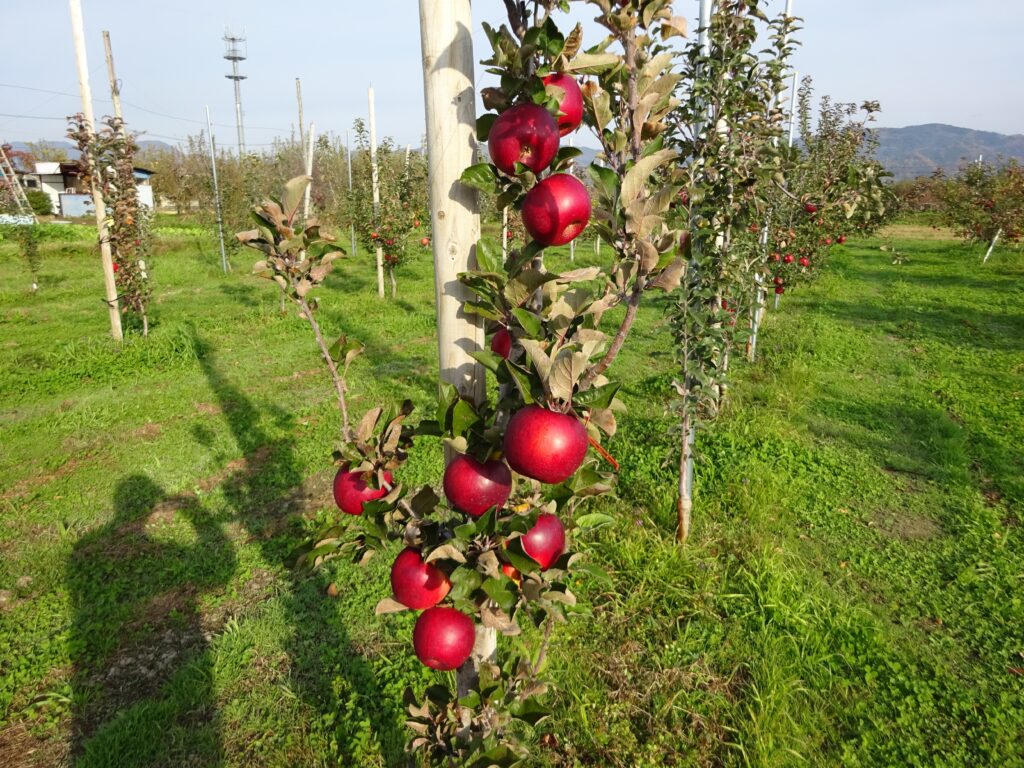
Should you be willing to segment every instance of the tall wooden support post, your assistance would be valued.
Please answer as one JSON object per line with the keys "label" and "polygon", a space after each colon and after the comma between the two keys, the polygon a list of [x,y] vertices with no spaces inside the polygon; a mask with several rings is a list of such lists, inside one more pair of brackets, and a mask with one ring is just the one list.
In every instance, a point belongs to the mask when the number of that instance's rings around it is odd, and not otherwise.
{"label": "tall wooden support post", "polygon": [[209,107],[206,105],[206,118],[211,165],[216,217],[222,266],[224,273],[227,274],[230,270],[230,266],[226,256],[221,200],[217,173],[215,144],[212,129]]}
{"label": "tall wooden support post", "polygon": [[[372,86],[368,89],[368,99],[371,175],[373,203],[374,226],[378,229],[380,225],[379,218],[380,201],[375,116],[375,110],[374,93]],[[378,294],[381,299],[385,297],[383,258],[383,251],[378,237],[378,244],[376,250],[376,261],[378,284]]]}
{"label": "tall wooden support post", "polygon": [[304,127],[303,102],[302,98],[301,81],[297,76],[295,80],[298,114],[300,145],[305,153],[307,151],[306,142],[306,136],[304,132]]}
{"label": "tall wooden support post", "polygon": [[788,147],[792,148],[795,138],[796,118],[795,114],[797,94],[798,71],[794,70],[792,76],[791,85],[789,125],[788,143]]}
{"label": "tall wooden support post", "polygon": [[[463,307],[473,296],[456,278],[459,273],[476,267],[475,247],[481,233],[477,193],[459,181],[462,171],[475,161],[475,103],[471,0],[419,0],[431,209],[440,379],[455,386],[462,396],[480,404],[486,396],[483,368],[469,354],[484,347],[484,331],[479,316],[465,313]],[[496,631],[477,625],[473,655],[456,674],[460,697],[475,685],[477,663],[496,656]]]}
{"label": "tall wooden support post", "polygon": [[311,123],[307,134],[308,142],[306,146],[305,163],[305,174],[310,177],[311,181],[306,187],[304,195],[303,212],[303,219],[304,225],[309,219],[309,212],[311,195],[315,136],[315,124]]}
{"label": "tall wooden support post", "polygon": [[[352,159],[348,134],[346,131],[346,158],[347,166],[348,188],[350,199],[353,188],[352,163]],[[357,255],[357,244],[354,223],[350,218],[350,232],[351,256],[354,257]]]}
{"label": "tall wooden support post", "polygon": [[[102,190],[96,183],[95,173],[90,173],[91,186],[105,287],[105,300],[107,304],[111,328],[111,334],[119,343],[123,338],[121,316],[106,222],[106,210]],[[80,0],[69,0],[69,4],[72,32],[84,120],[86,128],[91,137],[95,135],[91,92],[88,75],[88,66],[84,38],[83,23]],[[91,166],[93,159],[88,153],[84,160]]]}
{"label": "tall wooden support post", "polygon": [[[102,34],[104,44],[107,69],[111,92],[114,115],[117,119],[119,123],[123,121],[120,96],[120,85],[117,80],[115,70],[109,32],[104,30]],[[123,124],[119,131],[123,134]]]}

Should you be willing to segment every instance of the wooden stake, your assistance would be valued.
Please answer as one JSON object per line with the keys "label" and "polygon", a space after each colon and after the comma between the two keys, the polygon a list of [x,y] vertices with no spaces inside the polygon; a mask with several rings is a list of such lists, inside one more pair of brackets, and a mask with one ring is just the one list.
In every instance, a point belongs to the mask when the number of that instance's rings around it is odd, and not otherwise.
{"label": "wooden stake", "polygon": [[[441,381],[454,385],[463,397],[480,404],[486,396],[484,370],[469,354],[483,348],[484,334],[479,316],[465,313],[462,306],[473,297],[457,279],[457,274],[476,267],[475,247],[480,235],[479,209],[476,192],[459,181],[462,171],[474,162],[476,148],[474,66],[471,31],[473,27],[470,0],[419,0],[428,157],[439,359]],[[476,685],[476,664],[496,657],[496,631],[477,625],[472,658],[457,671],[459,696]]]}
{"label": "wooden stake", "polygon": [[300,141],[300,145],[303,149],[304,153],[308,151],[306,145],[306,140],[304,130],[303,101],[302,99],[301,80],[297,76],[295,80],[296,88]]}
{"label": "wooden stake", "polygon": [[308,145],[306,146],[305,169],[306,175],[310,177],[310,182],[306,187],[304,195],[303,212],[303,221],[304,225],[308,222],[312,183],[314,146],[315,138],[315,124],[311,123],[309,128],[308,137]]}
{"label": "wooden stake", "polygon": [[109,32],[104,30],[102,33],[104,44],[107,69],[111,92],[114,115],[121,124],[120,132],[123,136],[123,120],[120,97],[120,88],[116,77]]}
{"label": "wooden stake", "polygon": [[[352,162],[348,132],[346,132],[346,153],[348,184],[348,189],[350,196],[353,188],[352,169]],[[354,225],[354,221],[350,221],[351,256],[354,257],[357,255],[357,244]]]}
{"label": "wooden stake", "polygon": [[[370,149],[371,173],[373,204],[374,227],[380,230],[379,213],[380,203],[375,116],[374,92],[372,86],[368,90]],[[383,251],[378,237],[378,244],[376,250],[376,260],[378,284],[378,294],[381,299],[385,297],[383,257]]]}
{"label": "wooden stake", "polygon": [[994,236],[986,253],[983,259],[983,264],[987,263],[988,260],[1002,233],[1002,229],[1000,227]]}
{"label": "wooden stake", "polygon": [[[83,158],[90,167],[91,186],[104,280],[106,301],[113,338],[119,342],[123,339],[121,316],[106,222],[106,208],[101,188],[96,182],[96,175],[91,167],[93,159],[87,152]],[[75,55],[84,120],[87,131],[91,138],[95,136],[91,91],[88,76],[88,66],[84,38],[82,14],[80,0],[69,0],[69,6]]]}
{"label": "wooden stake", "polygon": [[218,230],[219,244],[223,271],[226,275],[230,270],[230,266],[226,256],[221,202],[217,172],[215,142],[212,131],[209,107],[206,105],[206,114],[208,134],[208,141],[210,154],[216,218]]}

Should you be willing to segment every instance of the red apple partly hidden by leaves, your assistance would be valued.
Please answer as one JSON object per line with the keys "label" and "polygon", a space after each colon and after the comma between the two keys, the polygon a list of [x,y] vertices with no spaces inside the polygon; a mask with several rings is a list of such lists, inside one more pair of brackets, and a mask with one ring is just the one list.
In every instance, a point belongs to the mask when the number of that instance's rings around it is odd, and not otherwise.
{"label": "red apple partly hidden by leaves", "polygon": [[773,278],[773,284],[777,286],[780,286],[784,284],[784,280],[781,276],[777,276]]}
{"label": "red apple partly hidden by leaves", "polygon": [[688,189],[680,189],[679,198],[680,204],[684,206],[688,205],[689,201],[689,196]]}
{"label": "red apple partly hidden by leaves", "polygon": [[473,621],[469,616],[453,608],[445,607],[433,607],[424,611],[417,619],[413,633],[413,644],[416,655],[423,664],[433,669],[442,671],[453,670],[462,665],[470,656],[475,640],[475,629]]}
{"label": "red apple partly hidden by leaves", "polygon": [[830,246],[832,244],[832,240],[831,238],[827,238],[823,241],[826,246]]}
{"label": "red apple partly hidden by leaves", "polygon": [[789,264],[793,262],[794,258],[792,254],[786,254],[784,255],[783,260],[784,263]]}
{"label": "red apple partly hidden by leaves", "polygon": [[425,247],[429,246],[430,242],[429,238],[425,237],[423,237],[420,241],[421,246]]}
{"label": "red apple partly hidden by leaves", "polygon": [[688,231],[684,231],[680,233],[679,244],[679,251],[686,252],[691,240],[691,233]]}
{"label": "red apple partly hidden by leaves", "polygon": [[[337,506],[343,511],[349,514],[356,515],[363,514],[363,503],[384,497],[389,492],[384,488],[379,489],[371,487],[367,484],[367,477],[373,477],[372,473],[364,472],[349,472],[343,466],[336,475],[333,485],[333,493]],[[393,478],[390,472],[385,472],[384,476],[388,485],[393,484]]]}
{"label": "red apple partly hidden by leaves", "polygon": [[492,338],[490,346],[491,351],[505,359],[509,358],[511,350],[512,336],[506,327],[502,327],[497,330]]}
{"label": "red apple partly hidden by leaves", "polygon": [[554,514],[543,514],[538,517],[536,524],[523,536],[521,541],[524,552],[530,557],[537,562],[542,570],[546,570],[552,566],[565,551],[565,532],[562,523]]}
{"label": "red apple partly hidden by leaves", "polygon": [[837,239],[837,243],[840,244],[844,244],[846,241],[846,236],[844,235],[839,235]]}
{"label": "red apple partly hidden by leaves", "polygon": [[112,266],[114,274],[115,272],[116,274],[119,270],[119,264],[115,262]]}
{"label": "red apple partly hidden by leaves", "polygon": [[798,262],[801,267],[808,267],[810,264],[810,260],[806,257],[801,257]]}
{"label": "red apple partly hidden by leaves", "polygon": [[545,246],[562,245],[571,241],[581,233],[589,221],[591,213],[591,203],[586,187],[572,175],[560,173],[548,177],[540,182],[527,193],[522,203],[522,217],[525,228],[533,239]]}
{"label": "red apple partly hidden by leaves", "polygon": [[488,147],[491,160],[499,169],[508,174],[514,174],[516,161],[522,163],[535,173],[539,173],[551,163],[557,152],[559,144],[559,132],[555,119],[544,107],[531,103],[521,103],[506,110],[493,122],[488,139]]}
{"label": "red apple partly hidden by leaves", "polygon": [[518,585],[521,581],[521,574],[517,568],[507,563],[501,565],[502,573]]}
{"label": "red apple partly hidden by leaves", "polygon": [[370,237],[375,240],[379,238],[379,234],[376,232],[371,232]]}
{"label": "red apple partly hidden by leaves", "polygon": [[451,585],[446,573],[433,564],[424,562],[420,550],[410,547],[403,550],[394,561],[390,576],[394,599],[411,609],[418,610],[434,607],[448,594]]}
{"label": "red apple partly hidden by leaves", "polygon": [[770,260],[773,262],[779,262],[781,259],[781,254],[780,254],[776,252],[770,255]]}
{"label": "red apple partly hidden by leaves", "polygon": [[813,214],[817,212],[818,208],[816,204],[810,203],[806,203],[804,207],[805,212],[809,214]]}
{"label": "red apple partly hidden by leaves", "polygon": [[[578,128],[583,118],[583,99],[581,90],[575,79],[570,75],[562,73],[553,73],[542,79],[549,94],[558,99],[558,108],[559,114],[556,119],[560,135],[564,136]],[[556,89],[561,89],[564,95],[560,95]]]}
{"label": "red apple partly hidden by leaves", "polygon": [[775,293],[780,295],[784,293],[785,289],[783,285],[779,285],[775,287]]}
{"label": "red apple partly hidden by leaves", "polygon": [[504,438],[503,446],[507,462],[512,469],[522,475],[547,483],[560,483],[576,472],[585,457],[588,443],[586,430],[575,415],[556,413],[538,405],[531,405],[518,410],[509,421]]}
{"label": "red apple partly hidden by leaves", "polygon": [[421,224],[420,220],[418,219],[414,219],[414,226],[415,228],[419,228]]}
{"label": "red apple partly hidden by leaves", "polygon": [[482,463],[467,454],[460,454],[454,458],[446,468],[443,479],[443,491],[454,509],[477,518],[492,507],[503,505],[510,494],[512,481],[511,472],[502,460],[492,460]]}

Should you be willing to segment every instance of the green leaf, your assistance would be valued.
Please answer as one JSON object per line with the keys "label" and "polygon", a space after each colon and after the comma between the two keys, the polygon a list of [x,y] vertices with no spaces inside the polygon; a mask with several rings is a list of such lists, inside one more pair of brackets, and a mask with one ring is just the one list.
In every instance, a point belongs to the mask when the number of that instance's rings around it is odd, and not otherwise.
{"label": "green leaf", "polygon": [[470,402],[464,399],[461,399],[456,402],[452,412],[452,432],[453,436],[461,436],[466,435],[470,428],[478,421],[479,417]]}
{"label": "green leaf", "polygon": [[599,166],[595,164],[591,164],[587,169],[589,174],[597,186],[601,194],[610,201],[614,202],[616,198],[619,185],[619,177],[612,169]]}
{"label": "green leaf", "polygon": [[476,125],[476,134],[479,142],[487,142],[491,128],[498,115],[494,113],[486,113],[477,118]]}
{"label": "green leaf", "polygon": [[293,221],[299,206],[302,202],[306,188],[312,180],[309,176],[304,175],[294,177],[284,184],[284,193],[282,197],[282,207],[284,216],[288,219],[289,223]]}
{"label": "green leaf", "polygon": [[542,334],[542,319],[532,312],[523,308],[518,307],[510,310],[528,336],[532,338],[539,338]]}
{"label": "green leaf", "polygon": [[477,265],[480,271],[488,273],[499,274],[503,271],[502,264],[502,257],[500,245],[495,238],[489,237],[482,237],[477,241],[476,254]]}
{"label": "green leaf", "polygon": [[600,74],[614,68],[620,64],[620,57],[612,53],[580,53],[566,65],[566,71],[583,74]]}
{"label": "green leaf", "polygon": [[495,194],[499,191],[498,186],[497,168],[489,163],[479,163],[466,168],[460,176],[460,180],[465,184],[490,194]]}
{"label": "green leaf", "polygon": [[615,522],[615,518],[608,514],[597,512],[593,512],[575,518],[576,524],[583,529],[589,529],[601,527]]}
{"label": "green leaf", "polygon": [[608,408],[621,386],[620,382],[612,382],[607,384],[589,389],[578,393],[573,397],[573,402],[575,406],[590,408]]}
{"label": "green leaf", "polygon": [[488,370],[496,374],[504,358],[489,350],[478,350],[470,353],[470,355],[484,366]]}
{"label": "green leaf", "polygon": [[505,369],[515,383],[521,397],[523,398],[524,404],[529,405],[535,403],[536,399],[533,395],[531,382],[527,374],[516,366],[506,359],[503,363]]}
{"label": "green leaf", "polygon": [[551,710],[542,704],[534,697],[530,697],[523,701],[514,702],[510,709],[512,716],[533,726],[551,714]]}
{"label": "green leaf", "polygon": [[517,590],[514,583],[507,579],[488,578],[483,582],[482,587],[484,591],[507,614],[511,613],[518,599]]}

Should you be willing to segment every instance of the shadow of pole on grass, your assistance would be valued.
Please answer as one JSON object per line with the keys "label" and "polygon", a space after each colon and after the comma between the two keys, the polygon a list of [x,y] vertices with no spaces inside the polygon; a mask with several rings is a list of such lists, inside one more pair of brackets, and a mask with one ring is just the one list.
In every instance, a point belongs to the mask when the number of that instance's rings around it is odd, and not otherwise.
{"label": "shadow of pole on grass", "polygon": [[[73,613],[69,647],[73,667],[71,757],[75,764],[110,765],[112,760],[130,762],[170,755],[184,763],[194,747],[216,760],[221,754],[212,687],[212,663],[198,605],[202,595],[226,587],[235,569],[234,549],[222,530],[192,496],[170,496],[146,474],[134,474],[120,479],[113,494],[114,518],[104,526],[82,537],[76,544],[68,564],[67,582]],[[137,709],[159,705],[159,693],[165,682],[187,668],[189,680],[187,699],[175,699],[174,723],[162,722]],[[184,517],[195,533],[196,543],[183,544],[150,534],[151,526],[171,526],[176,516]],[[104,727],[129,716],[125,727]],[[185,728],[193,736],[183,741],[179,738]]]}
{"label": "shadow of pole on grass", "polygon": [[[260,409],[219,371],[211,348],[193,331],[197,359],[234,438],[245,459],[246,466],[223,483],[224,493],[229,505],[270,564],[283,563],[296,542],[281,534],[291,515],[298,510],[307,494],[296,454],[294,420],[280,409]],[[307,574],[289,570],[285,577],[285,592],[280,598],[291,633],[285,648],[291,662],[291,686],[298,697],[317,713],[332,717],[344,707],[333,688],[332,676],[343,676],[355,695],[388,764],[405,766],[403,721],[404,715],[399,701],[390,701],[382,690],[373,667],[354,648],[334,602],[325,595],[330,580],[320,573]],[[285,437],[274,437],[260,424],[266,414],[276,418]],[[359,733],[334,733],[338,744],[358,740]]]}

